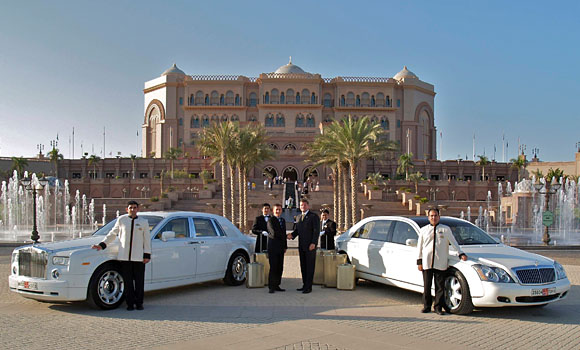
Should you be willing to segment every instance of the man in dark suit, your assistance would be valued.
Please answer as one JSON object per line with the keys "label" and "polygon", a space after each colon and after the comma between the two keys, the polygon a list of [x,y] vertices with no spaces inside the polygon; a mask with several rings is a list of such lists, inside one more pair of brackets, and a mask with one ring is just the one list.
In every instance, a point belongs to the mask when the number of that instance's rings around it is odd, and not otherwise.
{"label": "man in dark suit", "polygon": [[309,202],[305,199],[300,199],[300,209],[302,214],[295,217],[295,223],[293,232],[288,235],[288,239],[293,239],[297,236],[299,236],[299,255],[303,285],[303,286],[297,290],[305,294],[312,292],[312,287],[314,274],[316,253],[316,246],[318,242],[320,230],[320,219],[315,213],[309,210]]}
{"label": "man in dark suit", "polygon": [[336,234],[337,230],[337,226],[335,222],[329,219],[329,210],[325,208],[322,212],[321,217],[322,222],[321,225],[320,240],[321,238],[321,249],[335,250],[334,238]]}
{"label": "man in dark suit", "polygon": [[282,212],[282,204],[275,204],[273,208],[274,216],[270,217],[267,224],[268,238],[267,250],[270,267],[268,285],[270,294],[276,291],[282,292],[286,290],[280,288],[283,270],[284,257],[287,247],[286,222],[281,216]]}
{"label": "man in dark suit", "polygon": [[267,250],[267,240],[268,236],[267,227],[267,222],[270,216],[270,208],[271,208],[269,203],[264,203],[262,207],[262,215],[256,217],[254,223],[252,227],[252,233],[256,235],[255,253],[259,253],[263,252]]}

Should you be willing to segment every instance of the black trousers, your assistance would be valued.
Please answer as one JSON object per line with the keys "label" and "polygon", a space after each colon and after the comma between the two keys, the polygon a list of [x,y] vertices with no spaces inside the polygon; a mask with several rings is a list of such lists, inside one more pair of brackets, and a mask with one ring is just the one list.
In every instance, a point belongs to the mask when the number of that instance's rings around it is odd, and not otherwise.
{"label": "black trousers", "polygon": [[270,266],[268,286],[270,290],[280,286],[283,272],[284,255],[284,251],[278,252],[274,250],[268,250],[268,257]]}
{"label": "black trousers", "polygon": [[423,304],[425,308],[431,308],[433,301],[431,292],[432,282],[434,278],[435,284],[435,295],[434,308],[442,308],[444,305],[443,294],[444,296],[444,286],[446,271],[439,270],[435,269],[428,269],[422,271],[423,275],[424,286],[423,297]]}
{"label": "black trousers", "polygon": [[144,293],[144,285],[145,265],[143,262],[125,261],[121,261],[123,276],[125,280],[125,295],[126,301],[128,306],[139,305],[143,305]]}
{"label": "black trousers", "polygon": [[304,289],[311,289],[313,284],[313,280],[315,267],[316,255],[316,250],[308,251],[304,251],[299,249],[299,255],[301,271],[303,286]]}

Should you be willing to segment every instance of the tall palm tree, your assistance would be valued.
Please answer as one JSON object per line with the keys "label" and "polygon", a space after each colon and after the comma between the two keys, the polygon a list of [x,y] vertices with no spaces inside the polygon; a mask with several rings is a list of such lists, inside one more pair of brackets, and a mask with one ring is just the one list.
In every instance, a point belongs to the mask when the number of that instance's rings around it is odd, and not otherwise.
{"label": "tall palm tree", "polygon": [[49,158],[51,163],[53,163],[55,171],[55,177],[59,178],[58,173],[58,162],[64,158],[62,154],[60,154],[58,148],[54,147],[53,147],[51,151],[49,152],[48,153]]}
{"label": "tall palm tree", "polygon": [[179,156],[183,153],[182,149],[171,147],[164,155],[164,159],[170,160],[171,172],[171,179],[175,178],[174,177],[174,161],[179,158]]}
{"label": "tall palm tree", "polygon": [[12,173],[15,169],[17,172],[19,177],[23,177],[24,170],[28,165],[28,164],[27,160],[23,157],[13,157],[15,156],[11,157],[12,163],[11,171]]}
{"label": "tall palm tree", "polygon": [[423,180],[422,173],[420,172],[415,172],[417,173],[413,173],[409,174],[408,179],[410,181],[414,183],[415,191],[416,194],[418,194],[418,187],[419,181]]}
{"label": "tall palm tree", "polygon": [[528,164],[528,162],[524,155],[523,154],[519,156],[517,157],[519,158],[513,158],[510,160],[511,166],[512,168],[517,169],[518,175],[518,182],[522,181],[521,180],[521,172],[522,168],[524,171]]}
{"label": "tall palm tree", "polygon": [[96,167],[96,166],[100,161],[102,159],[98,156],[94,154],[88,158],[88,164],[89,166],[93,166],[93,170],[94,178],[97,178]]}
{"label": "tall palm tree", "polygon": [[485,181],[485,167],[491,163],[487,157],[483,155],[479,155],[479,160],[475,163],[480,166],[481,166],[482,170],[482,181]]}
{"label": "tall palm tree", "polygon": [[227,204],[227,192],[226,171],[228,164],[228,160],[227,155],[235,135],[235,129],[234,124],[230,121],[222,123],[214,123],[204,129],[201,134],[198,144],[200,151],[203,155],[212,157],[212,165],[219,163],[221,168],[222,186],[222,215],[231,220],[231,216],[228,215]]}
{"label": "tall palm tree", "polygon": [[554,178],[558,181],[562,178],[565,177],[564,172],[564,171],[557,168],[556,169],[550,168],[546,176],[546,181],[548,182],[552,182]]}
{"label": "tall palm tree", "polygon": [[413,158],[413,153],[405,153],[400,156],[398,162],[397,173],[401,174],[405,173],[405,181],[406,179],[408,182],[409,170],[410,169],[414,167]]}

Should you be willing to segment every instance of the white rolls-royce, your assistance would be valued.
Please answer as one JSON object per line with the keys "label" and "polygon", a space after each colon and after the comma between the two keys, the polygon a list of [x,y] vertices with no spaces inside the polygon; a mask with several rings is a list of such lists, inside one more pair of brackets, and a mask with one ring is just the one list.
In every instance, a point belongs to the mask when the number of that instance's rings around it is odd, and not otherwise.
{"label": "white rolls-royce", "polygon": [[[220,216],[210,214],[193,212],[141,212],[139,216],[147,219],[150,225],[152,254],[150,263],[146,264],[145,279],[145,292],[219,279],[223,279],[227,285],[241,285],[246,280],[247,266],[254,249],[254,239],[243,234],[228,220]],[[9,278],[9,289],[25,297],[45,301],[79,301],[86,300],[94,306],[103,309],[112,309],[118,307],[124,300],[124,281],[116,258],[119,244],[118,239],[101,252],[90,248],[94,244],[98,244],[113,227],[117,220],[112,220],[89,237],[59,242],[30,245],[17,248],[13,251],[11,262],[11,274]]]}
{"label": "white rolls-royce", "polygon": [[[445,281],[445,307],[448,312],[458,314],[469,314],[474,307],[528,306],[535,305],[545,305],[565,298],[570,288],[570,283],[562,266],[557,262],[543,256],[527,252],[499,243],[481,229],[467,221],[449,217],[442,217],[440,223],[449,226],[460,247],[468,257],[467,261],[461,261],[451,247],[448,274]],[[367,217],[335,239],[338,252],[346,253],[350,261],[356,268],[357,277],[395,286],[422,293],[423,289],[422,273],[417,269],[418,252],[416,247],[420,228],[430,223],[426,217],[409,218],[391,216]]]}

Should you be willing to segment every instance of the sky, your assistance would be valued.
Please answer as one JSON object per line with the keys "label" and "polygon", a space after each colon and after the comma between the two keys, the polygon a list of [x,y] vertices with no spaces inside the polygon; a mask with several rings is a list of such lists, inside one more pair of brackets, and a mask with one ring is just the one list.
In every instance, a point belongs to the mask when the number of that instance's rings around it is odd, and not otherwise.
{"label": "sky", "polygon": [[[435,125],[437,129],[439,159],[472,158],[475,142],[475,154],[502,161],[516,157],[519,143],[530,160],[534,149],[542,161],[572,161],[580,139],[580,110],[576,103],[580,94],[580,30],[578,24],[580,1],[508,1],[220,1],[18,1],[0,0],[0,157],[21,156],[30,157],[38,153],[38,145],[44,145],[45,154],[58,137],[58,147],[66,159],[72,156],[72,132],[74,127],[74,155],[77,159],[83,153],[102,155],[104,145],[107,156],[140,154],[140,140],[137,136],[144,118],[143,82],[156,78],[174,63],[187,74],[237,74],[254,77],[264,72],[272,72],[288,62],[288,57],[306,71],[320,74],[324,77],[349,76],[393,77],[405,65],[422,80],[435,86]],[[508,144],[505,157],[502,139]]]}

